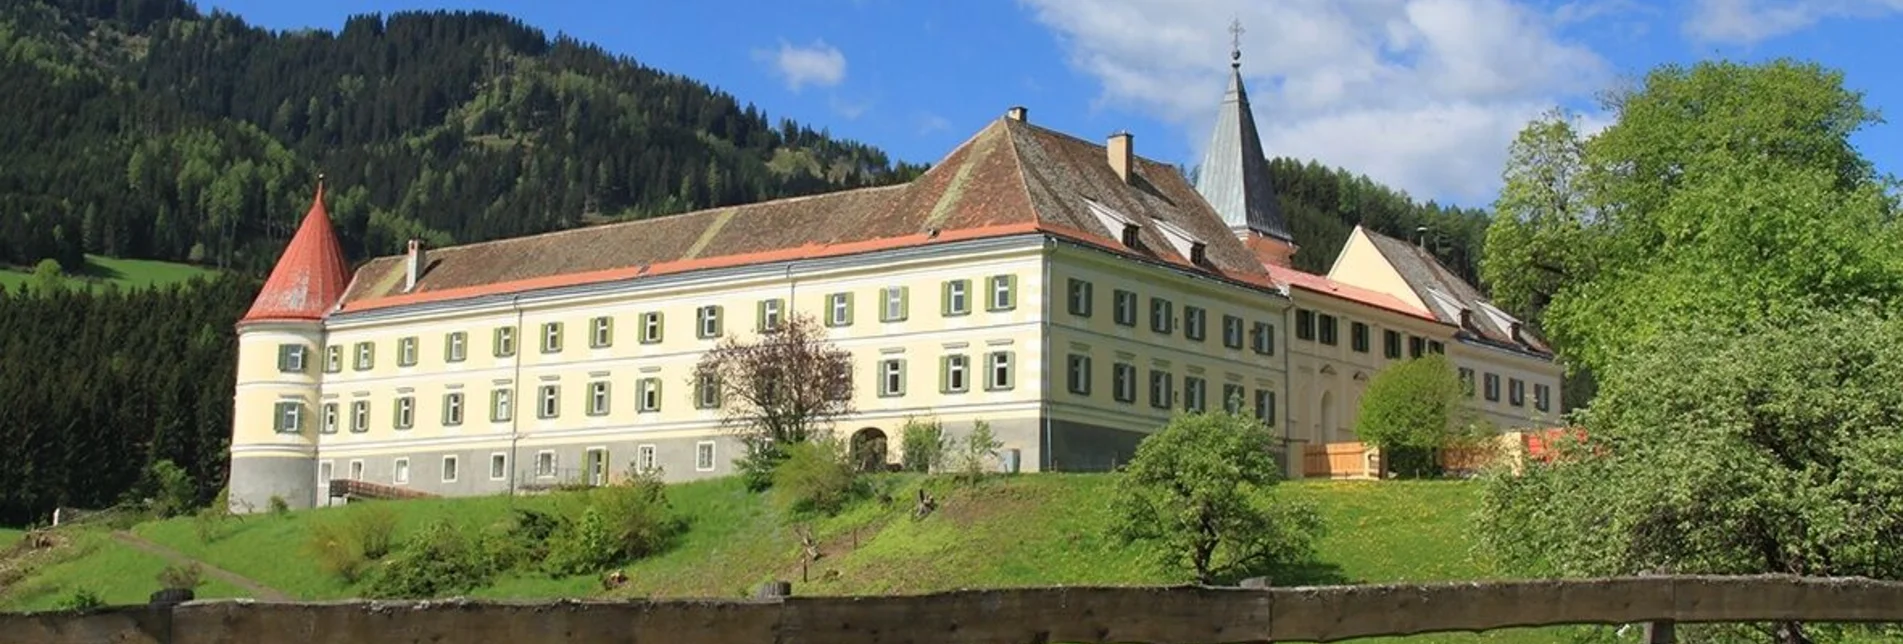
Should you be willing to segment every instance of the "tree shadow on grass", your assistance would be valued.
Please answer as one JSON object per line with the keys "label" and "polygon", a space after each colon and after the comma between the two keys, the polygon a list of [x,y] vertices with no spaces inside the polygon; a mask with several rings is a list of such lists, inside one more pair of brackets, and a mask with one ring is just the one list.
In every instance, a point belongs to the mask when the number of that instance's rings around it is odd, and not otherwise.
{"label": "tree shadow on grass", "polygon": [[88,258],[85,264],[77,270],[71,272],[72,276],[94,279],[104,281],[121,280],[126,277],[124,273],[117,269],[100,264]]}

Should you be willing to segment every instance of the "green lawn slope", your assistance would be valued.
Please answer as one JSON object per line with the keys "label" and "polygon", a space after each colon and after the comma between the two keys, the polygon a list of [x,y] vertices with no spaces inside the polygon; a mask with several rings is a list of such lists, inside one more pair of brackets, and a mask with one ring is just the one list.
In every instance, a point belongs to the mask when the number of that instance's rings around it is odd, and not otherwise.
{"label": "green lawn slope", "polygon": [[[164,285],[188,281],[196,277],[209,277],[216,274],[213,270],[187,264],[150,260],[112,258],[98,255],[87,255],[87,265],[81,270],[64,276],[68,287],[98,287],[110,282],[124,288]],[[0,286],[11,292],[17,292],[32,281],[32,267],[18,267],[0,266]]]}
{"label": "green lawn slope", "polygon": [[[961,588],[1066,585],[1178,584],[1186,580],[1152,566],[1139,547],[1119,544],[1105,534],[1112,520],[1108,502],[1116,480],[1109,475],[1039,474],[995,479],[974,487],[911,475],[881,475],[875,481],[890,503],[872,497],[831,518],[790,517],[768,496],[747,492],[735,478],[670,486],[669,501],[691,527],[667,552],[627,565],[628,586],[605,593],[596,576],[558,577],[520,572],[470,594],[478,597],[517,598],[570,596],[741,597],[767,579],[791,579],[797,595],[919,593]],[[1277,585],[1482,579],[1493,575],[1491,564],[1472,547],[1466,530],[1482,489],[1475,482],[1299,482],[1278,486],[1276,496],[1312,504],[1322,512],[1329,530],[1319,543],[1317,563],[1274,573]],[[144,523],[132,529],[135,534],[296,597],[329,600],[361,595],[361,585],[347,585],[319,570],[306,550],[312,523],[342,520],[373,503],[230,520],[209,544],[189,518]],[[400,516],[399,537],[441,518],[476,527],[508,520],[512,507],[560,511],[565,495],[381,501]],[[24,582],[34,588],[68,589],[115,578],[144,582],[163,567],[126,552],[106,547],[41,571]],[[1422,641],[1554,641],[1565,628],[1426,638]],[[802,573],[794,525],[809,526],[819,543],[823,556]],[[0,608],[41,608],[58,599],[59,592],[3,593]],[[921,522],[910,518],[911,501],[922,488],[940,499],[939,510]],[[152,589],[145,584],[124,590],[97,588],[109,601],[140,600]],[[232,589],[214,587],[200,596],[223,596]]]}
{"label": "green lawn slope", "polygon": [[[170,564],[167,560],[115,541],[103,529],[77,533],[69,557],[38,568],[28,579],[0,590],[0,609],[26,611],[54,609],[80,590],[90,591],[108,605],[145,603],[153,592],[160,588],[159,573]],[[195,597],[205,599],[243,597],[247,595],[240,589],[205,576],[204,584],[195,589]],[[0,542],[12,546],[19,534],[0,535]]]}

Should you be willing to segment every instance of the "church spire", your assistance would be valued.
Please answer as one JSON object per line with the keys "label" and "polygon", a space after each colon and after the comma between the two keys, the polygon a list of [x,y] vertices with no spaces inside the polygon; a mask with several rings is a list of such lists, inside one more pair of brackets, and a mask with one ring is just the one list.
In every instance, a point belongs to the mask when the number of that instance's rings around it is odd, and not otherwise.
{"label": "church spire", "polygon": [[1294,251],[1294,245],[1276,197],[1270,173],[1240,71],[1242,25],[1236,20],[1229,28],[1232,38],[1230,79],[1218,112],[1214,131],[1197,174],[1196,188],[1228,225],[1254,249],[1259,242],[1287,247],[1277,263],[1284,263]]}
{"label": "church spire", "polygon": [[346,260],[324,205],[323,177],[320,173],[312,205],[264,284],[254,303],[241,322],[272,320],[317,320],[322,318],[342,296],[349,278]]}

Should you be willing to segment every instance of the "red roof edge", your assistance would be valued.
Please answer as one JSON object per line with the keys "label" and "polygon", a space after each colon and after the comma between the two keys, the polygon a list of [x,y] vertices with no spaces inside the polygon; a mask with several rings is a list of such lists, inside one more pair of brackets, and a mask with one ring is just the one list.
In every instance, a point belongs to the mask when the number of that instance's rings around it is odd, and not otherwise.
{"label": "red roof edge", "polygon": [[320,175],[312,205],[264,284],[253,305],[239,323],[278,320],[321,320],[341,298],[348,284],[348,267],[341,247],[324,205],[322,177]]}

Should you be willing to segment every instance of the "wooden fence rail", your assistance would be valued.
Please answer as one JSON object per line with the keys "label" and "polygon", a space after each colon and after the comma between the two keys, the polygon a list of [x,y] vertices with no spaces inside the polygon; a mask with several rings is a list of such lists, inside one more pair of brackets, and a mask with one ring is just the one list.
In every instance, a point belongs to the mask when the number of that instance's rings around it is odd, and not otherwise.
{"label": "wooden fence rail", "polygon": [[666,642],[684,644],[815,643],[842,644],[892,643],[1109,642],[1192,643],[1344,640],[1359,637],[1575,624],[1750,622],[1903,622],[1903,582],[1832,578],[1667,576],[1581,580],[1279,588],[1045,588],[963,591],[911,596],[855,597],[793,597],[746,600],[646,600],[623,602],[476,602],[472,601],[280,603],[240,601],[190,602],[169,607],[131,607],[84,613],[0,614],[0,640],[55,643],[100,641],[194,644],[290,640],[305,644],[356,642]]}

